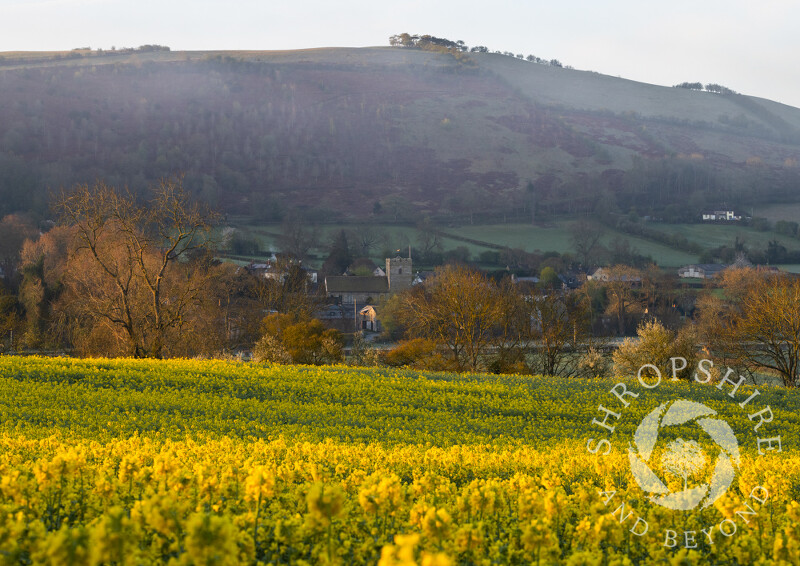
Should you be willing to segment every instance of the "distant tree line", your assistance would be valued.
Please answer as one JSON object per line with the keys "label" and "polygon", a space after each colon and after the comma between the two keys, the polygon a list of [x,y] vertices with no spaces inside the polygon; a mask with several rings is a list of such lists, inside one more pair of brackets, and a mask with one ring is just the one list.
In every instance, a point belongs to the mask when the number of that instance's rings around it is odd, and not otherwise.
{"label": "distant tree line", "polygon": [[392,46],[420,49],[420,50],[456,53],[490,53],[499,54],[531,62],[561,68],[565,66],[557,59],[546,60],[533,55],[515,54],[509,51],[493,51],[482,45],[470,47],[460,40],[454,41],[429,35],[414,35],[405,33],[390,36],[388,43]]}
{"label": "distant tree line", "polygon": [[[90,46],[73,48],[67,53],[58,53],[53,55],[52,58],[57,60],[64,59],[74,59],[86,57],[98,56],[104,54],[111,54],[120,55],[137,53],[160,52],[160,51],[167,52],[171,51],[171,47],[155,44],[146,44],[135,48],[131,47],[122,47],[118,48],[114,46],[107,50],[100,48],[93,50]],[[0,61],[4,63],[23,63],[27,60],[23,57],[0,57]]]}
{"label": "distant tree line", "polygon": [[[154,44],[145,44],[136,48],[124,47],[118,48],[114,46],[110,47],[110,51],[118,53],[150,52],[164,51],[168,52],[171,50],[169,46]],[[80,47],[79,48],[75,48],[71,51],[91,51],[91,47]],[[97,52],[103,52],[103,48],[98,48]]]}
{"label": "distant tree line", "polygon": [[704,85],[699,82],[682,82],[682,83],[674,85],[674,88],[681,88],[691,90],[703,91],[721,94],[737,94],[736,91],[724,86],[715,83],[711,83]]}
{"label": "distant tree line", "polygon": [[[62,193],[54,203],[60,222],[42,233],[26,218],[11,215],[0,220],[0,256],[4,277],[0,278],[0,342],[4,348],[67,349],[77,354],[133,357],[224,356],[246,349],[262,362],[318,364],[344,362],[343,335],[314,318],[325,297],[315,294],[303,267],[287,256],[277,265],[279,277],[256,276],[249,270],[215,260],[217,213],[190,198],[178,180],[166,180],[151,188],[145,201],[101,182]],[[619,372],[678,355],[692,361],[709,352],[742,375],[771,371],[789,388],[800,384],[800,278],[753,268],[728,269],[720,277],[721,294],[711,287],[698,295],[697,308],[687,306],[686,290],[654,266],[609,265],[600,276],[572,290],[543,261],[538,284],[491,275],[456,261],[438,268],[425,281],[391,297],[379,310],[387,334],[400,342],[384,352],[373,350],[356,334],[353,338],[351,363],[459,371],[474,371],[594,377],[607,374],[608,360],[598,349],[597,335],[628,335],[636,328],[641,340],[623,344],[613,358]],[[602,228],[580,222],[573,227],[571,243],[580,262],[590,264],[601,251]],[[353,262],[348,237],[342,231],[333,238],[327,263],[332,274]],[[681,314],[694,310],[695,322],[684,324]]]}

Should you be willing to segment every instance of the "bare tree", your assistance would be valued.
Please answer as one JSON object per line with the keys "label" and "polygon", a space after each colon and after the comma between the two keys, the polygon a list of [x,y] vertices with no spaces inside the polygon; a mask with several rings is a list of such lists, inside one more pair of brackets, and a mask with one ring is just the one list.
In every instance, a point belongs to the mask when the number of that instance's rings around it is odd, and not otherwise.
{"label": "bare tree", "polygon": [[144,204],[138,203],[129,192],[116,189],[100,182],[92,186],[84,185],[61,197],[57,205],[62,221],[75,229],[75,241],[66,278],[72,291],[76,318],[94,329],[101,325],[115,335],[119,332],[127,353],[136,357],[160,357],[179,340],[190,307],[199,300],[204,286],[206,270],[189,261],[192,255],[207,249],[210,244],[210,233],[217,216],[199,204],[191,203],[179,181],[163,181],[152,189],[152,199]]}
{"label": "bare tree", "polygon": [[758,370],[771,371],[779,375],[786,387],[800,387],[800,279],[786,275],[763,275],[751,269],[739,269],[722,279],[727,297],[706,296],[700,303],[700,325],[711,353],[730,362],[731,367],[751,372]]}
{"label": "bare tree", "polygon": [[578,358],[575,351],[591,342],[589,304],[585,297],[574,292],[537,290],[524,296],[513,284],[505,283],[501,285],[502,315],[499,322],[495,351],[500,371],[518,371],[526,367],[529,372],[552,376],[556,375],[565,376],[576,374]]}
{"label": "bare tree", "polygon": [[434,276],[426,280],[424,284],[412,289],[402,296],[398,315],[412,335],[432,339],[449,350],[455,370],[478,370],[483,366],[494,328],[500,313],[497,289],[484,275],[462,266],[449,265],[437,270]]}
{"label": "bare tree", "polygon": [[572,375],[576,373],[578,357],[573,353],[589,339],[589,305],[581,295],[570,292],[555,292],[539,295],[534,302],[535,307],[532,312],[532,320],[534,324],[534,337],[537,342],[532,352],[535,371],[547,375]]}
{"label": "bare tree", "polygon": [[28,219],[19,215],[7,215],[0,220],[0,269],[5,275],[6,279],[11,280],[20,261],[20,254],[23,244],[26,239],[33,239],[38,235],[38,231],[33,223]]}
{"label": "bare tree", "polygon": [[74,239],[74,230],[69,227],[56,226],[36,240],[25,240],[21,253],[21,271],[23,276],[19,291],[19,299],[24,307],[25,315],[25,330],[21,341],[27,348],[40,348],[44,346],[55,346],[64,339],[65,321],[63,315],[52,308],[63,290],[62,280],[71,246]]}
{"label": "bare tree", "polygon": [[347,237],[356,252],[363,257],[369,257],[374,248],[376,247],[380,239],[380,234],[373,226],[367,225],[362,225],[347,232]]}
{"label": "bare tree", "polygon": [[434,253],[441,253],[443,246],[440,235],[435,223],[427,216],[418,222],[416,226],[418,232],[417,241],[423,261],[429,259],[430,255]]}
{"label": "bare tree", "polygon": [[299,260],[305,260],[308,256],[309,251],[318,245],[319,235],[316,225],[310,224],[304,219],[296,215],[290,215],[282,224],[282,231],[277,243],[283,253]]}
{"label": "bare tree", "polygon": [[595,224],[588,222],[577,222],[570,225],[570,243],[580,263],[584,266],[588,266],[595,262],[598,254],[602,248],[601,239],[603,235],[603,231],[601,227]]}
{"label": "bare tree", "polygon": [[626,318],[629,312],[637,312],[642,310],[640,298],[635,291],[636,287],[641,285],[642,275],[638,269],[624,265],[616,265],[606,269],[607,279],[603,281],[609,300],[607,312],[615,314],[617,318],[619,335],[624,336],[626,327]]}
{"label": "bare tree", "polygon": [[259,326],[263,317],[263,310],[260,300],[260,279],[245,269],[240,268],[231,263],[222,263],[212,267],[214,275],[204,293],[203,320],[205,330],[203,338],[206,346],[198,349],[205,351],[234,351],[238,349],[251,347],[259,337]]}
{"label": "bare tree", "polygon": [[262,309],[290,315],[296,320],[310,320],[316,311],[324,305],[324,295],[310,293],[310,281],[307,273],[295,260],[279,259],[275,266],[276,271],[282,275],[278,278],[258,278],[255,289],[257,299]]}

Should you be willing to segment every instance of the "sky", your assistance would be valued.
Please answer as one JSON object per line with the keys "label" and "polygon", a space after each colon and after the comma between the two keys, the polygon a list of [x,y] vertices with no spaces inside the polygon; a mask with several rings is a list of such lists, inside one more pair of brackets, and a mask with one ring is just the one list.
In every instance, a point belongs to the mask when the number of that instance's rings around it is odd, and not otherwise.
{"label": "sky", "polygon": [[559,60],[566,66],[668,87],[683,82],[717,83],[739,92],[800,107],[800,32],[800,0],[414,0],[121,0],[0,0],[0,51],[48,51],[87,47],[105,49],[153,44],[167,45],[173,50],[276,50],[321,47],[360,47],[388,45],[389,36],[403,32],[433,35],[498,50]]}

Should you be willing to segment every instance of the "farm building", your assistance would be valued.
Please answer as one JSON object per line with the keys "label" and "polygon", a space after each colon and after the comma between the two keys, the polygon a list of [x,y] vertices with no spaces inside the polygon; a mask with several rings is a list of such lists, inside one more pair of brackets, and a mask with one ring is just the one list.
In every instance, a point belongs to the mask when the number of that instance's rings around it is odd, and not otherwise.
{"label": "farm building", "polygon": [[679,268],[678,273],[679,277],[684,278],[690,278],[709,279],[716,276],[729,266],[722,264],[692,264]]}

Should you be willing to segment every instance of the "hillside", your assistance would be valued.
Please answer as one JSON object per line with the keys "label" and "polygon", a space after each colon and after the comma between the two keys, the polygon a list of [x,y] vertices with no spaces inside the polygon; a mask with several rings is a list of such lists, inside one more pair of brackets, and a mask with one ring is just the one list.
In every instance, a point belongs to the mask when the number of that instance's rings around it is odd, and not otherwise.
{"label": "hillside", "polygon": [[744,95],[725,95],[648,85],[591,72],[552,67],[494,54],[474,53],[464,62],[445,54],[387,47],[358,49],[342,48],[273,52],[134,52],[0,53],[0,215],[24,209],[46,214],[49,191],[100,178],[140,191],[159,177],[182,174],[189,189],[227,212],[254,215],[257,220],[277,220],[293,209],[316,219],[355,219],[370,215],[399,221],[423,214],[527,219],[559,213],[630,210],[685,219],[706,206],[737,206],[798,200],[800,145],[800,109]]}

